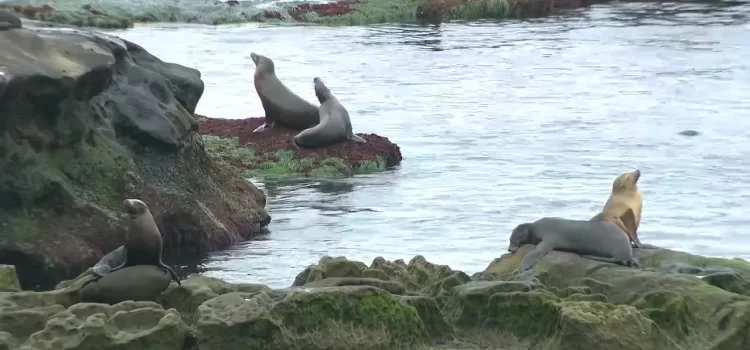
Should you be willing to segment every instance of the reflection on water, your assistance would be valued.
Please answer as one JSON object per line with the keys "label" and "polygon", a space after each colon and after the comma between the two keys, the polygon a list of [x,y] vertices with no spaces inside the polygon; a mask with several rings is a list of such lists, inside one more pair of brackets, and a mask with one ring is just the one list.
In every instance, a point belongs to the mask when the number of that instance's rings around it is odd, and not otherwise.
{"label": "reflection on water", "polygon": [[[267,235],[211,256],[199,267],[207,274],[235,282],[261,282],[276,286],[288,286],[298,272],[324,255],[342,255],[369,263],[377,256],[408,259],[417,254],[472,274],[504,252],[513,226],[545,215],[584,219],[596,214],[606,199],[615,175],[639,167],[645,200],[640,235],[642,242],[708,255],[750,257],[750,185],[745,178],[750,171],[750,47],[749,4],[725,3],[639,3],[600,5],[551,17],[521,21],[454,23],[437,26],[303,27],[275,27],[251,25],[217,27],[150,25],[119,33],[137,43],[164,59],[200,69],[207,87],[197,112],[214,117],[241,118],[263,114],[251,80],[254,66],[248,56],[253,50],[275,59],[277,73],[293,91],[314,102],[311,77],[320,75],[351,113],[355,131],[385,135],[400,146],[405,158],[401,167],[384,173],[337,180],[272,183],[255,182],[268,193],[268,209],[273,218]],[[694,130],[696,137],[683,136],[685,130]]]}

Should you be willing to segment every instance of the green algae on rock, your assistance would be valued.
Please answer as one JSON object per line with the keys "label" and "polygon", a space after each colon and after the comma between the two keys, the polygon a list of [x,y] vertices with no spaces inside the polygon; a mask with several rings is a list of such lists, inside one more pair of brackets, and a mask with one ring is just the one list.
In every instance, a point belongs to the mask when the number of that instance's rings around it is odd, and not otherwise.
{"label": "green algae on rock", "polygon": [[[0,346],[18,350],[49,349],[49,345],[64,341],[65,349],[181,349],[212,350],[242,348],[285,349],[474,349],[479,348],[571,350],[586,349],[640,350],[645,349],[747,349],[750,345],[750,297],[713,286],[702,277],[724,269],[742,275],[742,261],[703,257],[662,249],[636,250],[638,257],[651,262],[642,270],[586,259],[574,254],[554,251],[543,258],[545,268],[520,274],[511,272],[528,249],[527,245],[516,253],[503,256],[472,277],[443,265],[432,264],[419,255],[407,262],[375,258],[370,265],[340,257],[326,257],[304,269],[289,288],[274,289],[258,284],[233,284],[211,277],[192,275],[179,286],[174,282],[153,302],[125,302],[114,305],[76,303],[76,283],[64,283],[55,291],[0,293]],[[685,261],[701,262],[691,270]]]}
{"label": "green algae on rock", "polygon": [[79,26],[91,26],[105,28],[129,28],[136,22],[174,22],[207,24],[212,25],[249,22],[273,22],[281,24],[306,23],[317,23],[331,25],[360,25],[384,23],[424,21],[438,23],[444,21],[459,20],[519,18],[545,16],[559,9],[578,8],[586,6],[597,1],[575,0],[559,2],[548,0],[341,0],[328,3],[277,3],[271,6],[256,6],[251,2],[239,2],[207,0],[137,0],[124,2],[115,0],[72,0],[63,2],[44,0],[12,0],[2,6],[13,9],[26,18]]}
{"label": "green algae on rock", "polygon": [[366,139],[368,143],[358,143],[346,141],[320,149],[297,149],[292,142],[292,138],[299,132],[278,126],[255,134],[253,129],[263,123],[263,118],[251,118],[242,120],[210,118],[200,118],[198,124],[206,151],[217,161],[233,167],[246,177],[260,177],[269,179],[292,178],[298,177],[325,178],[347,176],[376,172],[398,165],[402,159],[398,146],[390,142],[387,138],[372,134],[358,134]]}
{"label": "green algae on rock", "polygon": [[14,264],[24,289],[50,289],[61,279],[77,275],[120,244],[124,229],[121,206],[124,198],[138,198],[149,204],[163,235],[165,253],[203,252],[227,247],[260,231],[269,221],[263,192],[225,167],[212,161],[204,150],[192,115],[204,88],[199,72],[190,68],[163,62],[139,46],[112,36],[45,22],[25,21],[24,28],[0,32],[0,65],[7,74],[0,81],[0,110],[12,111],[0,120],[0,180],[0,264]]}

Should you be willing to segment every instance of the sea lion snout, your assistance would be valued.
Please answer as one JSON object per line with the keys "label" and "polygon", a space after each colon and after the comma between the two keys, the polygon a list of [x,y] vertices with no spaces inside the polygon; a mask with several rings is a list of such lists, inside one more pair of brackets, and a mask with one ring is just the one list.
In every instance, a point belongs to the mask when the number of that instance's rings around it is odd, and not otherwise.
{"label": "sea lion snout", "polygon": [[641,175],[641,173],[639,169],[637,169],[633,172],[634,176],[633,183],[637,183]]}
{"label": "sea lion snout", "polygon": [[257,65],[259,60],[259,56],[256,53],[252,52],[251,54],[251,58],[256,65]]}
{"label": "sea lion snout", "polygon": [[519,249],[517,246],[509,246],[508,249],[509,252],[514,253]]}

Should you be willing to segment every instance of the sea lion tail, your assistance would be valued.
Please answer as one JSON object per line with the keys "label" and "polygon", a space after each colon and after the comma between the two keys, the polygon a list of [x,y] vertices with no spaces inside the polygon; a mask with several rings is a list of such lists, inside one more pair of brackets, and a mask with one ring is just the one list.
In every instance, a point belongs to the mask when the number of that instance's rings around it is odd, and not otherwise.
{"label": "sea lion tail", "polygon": [[353,134],[349,137],[347,138],[350,140],[359,143],[367,143],[367,141],[363,138],[357,135]]}

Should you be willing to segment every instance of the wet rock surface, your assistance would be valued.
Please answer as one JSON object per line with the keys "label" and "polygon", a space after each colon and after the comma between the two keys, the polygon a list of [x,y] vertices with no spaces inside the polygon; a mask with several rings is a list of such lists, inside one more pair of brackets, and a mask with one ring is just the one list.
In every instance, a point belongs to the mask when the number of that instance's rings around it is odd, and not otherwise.
{"label": "wet rock surface", "polygon": [[375,258],[370,265],[340,257],[323,257],[318,263],[303,269],[289,288],[273,289],[261,284],[231,284],[212,277],[192,275],[179,286],[174,282],[152,301],[127,301],[112,305],[79,302],[80,283],[63,283],[58,290],[46,292],[0,292],[0,343],[10,349],[51,349],[54,344],[64,344],[63,349],[224,349],[247,348],[280,349],[466,349],[487,348],[520,349],[743,349],[749,347],[750,301],[745,288],[750,271],[750,263],[737,259],[708,258],[664,249],[636,250],[645,268],[637,269],[586,259],[572,253],[552,252],[524,274],[513,273],[522,258],[533,246],[524,246],[514,254],[507,254],[490,263],[487,269],[471,277],[447,266],[430,263],[418,255],[407,262]]}
{"label": "wet rock surface", "polygon": [[76,275],[123,243],[122,201],[126,198],[139,198],[149,205],[163,236],[165,254],[198,254],[227,247],[259,232],[271,220],[265,209],[265,195],[251,183],[239,177],[230,169],[215,162],[206,154],[192,113],[204,89],[198,70],[161,61],[139,46],[116,37],[72,27],[26,20],[24,28],[0,31],[0,131],[0,230],[0,264],[15,264],[23,289],[51,289],[59,280]]}

